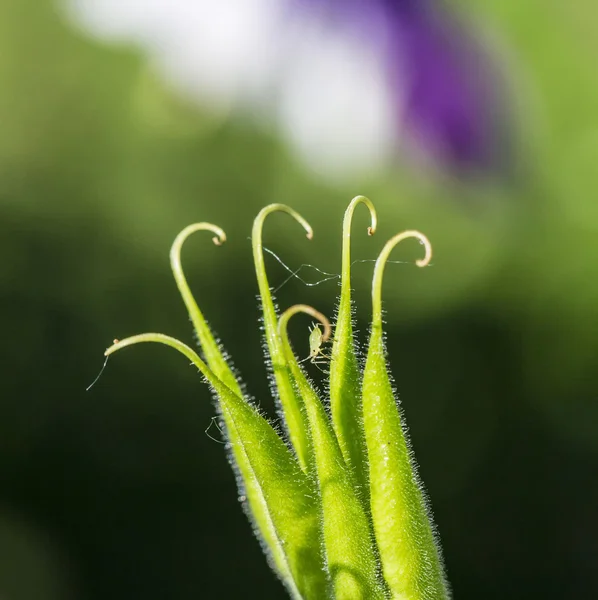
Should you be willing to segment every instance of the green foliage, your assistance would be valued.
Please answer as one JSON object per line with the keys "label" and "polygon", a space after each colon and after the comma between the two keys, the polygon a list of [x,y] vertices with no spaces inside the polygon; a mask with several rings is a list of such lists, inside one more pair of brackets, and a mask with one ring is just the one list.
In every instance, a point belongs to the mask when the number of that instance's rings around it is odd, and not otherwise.
{"label": "green foliage", "polygon": [[381,296],[383,270],[391,250],[402,240],[413,236],[425,244],[426,256],[415,264],[425,267],[431,259],[431,247],[425,235],[409,230],[393,237],[385,246],[376,263],[373,285],[373,318],[366,364],[362,375],[353,337],[350,289],[350,230],[354,207],[363,202],[372,214],[371,235],[376,229],[376,213],[369,199],[357,196],[346,211],[343,228],[343,260],[341,294],[330,367],[330,416],[321,398],[293,353],[286,328],[291,317],[304,312],[321,322],[312,329],[310,358],[317,358],[321,345],[329,339],[332,328],[326,316],[307,305],[293,305],[278,318],[265,270],[262,242],[263,220],[272,212],[286,212],[302,225],[310,239],[313,230],[301,216],[286,205],[272,204],[261,210],[254,223],[252,239],[255,266],[262,303],[269,364],[285,425],[287,443],[246,397],[224,353],[216,341],[187,284],[180,262],[181,247],[188,235],[199,230],[213,231],[217,245],[226,240],[223,230],[205,222],[185,228],[176,238],[171,251],[172,270],[208,363],[204,362],[192,349],[176,339],[152,332],[116,341],[105,354],[139,342],[159,342],[177,349],[197,367],[213,390],[231,450],[231,458],[257,534],[272,565],[293,598],[313,599],[332,598],[340,600],[371,599],[432,600],[450,598],[440,552],[390,379],[383,342]]}

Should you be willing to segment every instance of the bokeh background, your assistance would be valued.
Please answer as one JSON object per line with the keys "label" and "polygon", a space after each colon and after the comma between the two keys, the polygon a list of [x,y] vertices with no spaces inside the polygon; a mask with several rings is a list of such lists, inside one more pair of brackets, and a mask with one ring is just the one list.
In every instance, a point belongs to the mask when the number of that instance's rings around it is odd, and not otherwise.
{"label": "bokeh background", "polygon": [[[7,600],[101,599],[286,598],[284,590],[270,572],[238,502],[235,480],[218,437],[210,394],[198,375],[176,354],[156,346],[141,346],[113,357],[95,387],[85,392],[102,366],[104,349],[117,337],[154,330],[192,341],[188,319],[170,273],[168,250],[177,232],[192,221],[208,220],[224,227],[230,241],[218,249],[199,233],[184,246],[184,266],[204,312],[230,352],[252,395],[275,417],[262,358],[259,317],[249,238],[253,216],[268,202],[287,202],[314,225],[315,239],[309,243],[288,216],[274,215],[266,225],[265,242],[292,270],[305,262],[331,273],[339,273],[341,218],[348,201],[357,194],[369,195],[379,209],[380,227],[373,239],[365,236],[366,211],[356,212],[353,247],[356,314],[361,341],[367,336],[372,262],[387,238],[402,229],[417,228],[429,234],[436,252],[432,268],[413,268],[418,244],[399,248],[387,270],[384,292],[390,360],[442,541],[448,572],[457,599],[598,598],[598,224],[598,7],[590,0],[571,3],[509,0],[461,1],[449,5],[498,65],[494,117],[503,119],[500,160],[473,171],[399,152],[364,175],[337,169],[314,169],[294,140],[266,117],[254,118],[241,108],[221,111],[173,83],[140,44],[122,39],[115,43],[86,32],[64,5],[46,0],[0,1],[0,298],[2,310],[0,429],[0,597]],[[292,279],[277,292],[280,306],[305,301],[332,315],[339,282],[332,280],[313,287]],[[272,285],[282,284],[288,273],[274,260],[267,260]],[[293,333],[297,349],[307,353],[307,321]],[[307,267],[301,274],[310,283],[322,277]]]}

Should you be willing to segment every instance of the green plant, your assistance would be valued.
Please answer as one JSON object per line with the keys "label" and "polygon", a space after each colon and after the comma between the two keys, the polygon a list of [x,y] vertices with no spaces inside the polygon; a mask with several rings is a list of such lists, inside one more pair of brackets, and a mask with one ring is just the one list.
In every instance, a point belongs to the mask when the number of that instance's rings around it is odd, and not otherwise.
{"label": "green plant", "polygon": [[403,231],[388,241],[375,264],[372,292],[373,312],[370,337],[364,366],[357,358],[353,332],[350,278],[350,234],[353,211],[358,204],[365,203],[371,214],[370,235],[376,230],[376,213],[371,201],[360,195],[349,204],[343,223],[341,291],[330,360],[329,411],[294,355],[287,334],[287,323],[296,313],[307,313],[323,326],[322,337],[312,336],[312,351],[318,351],[333,331],[327,317],[309,306],[296,305],[277,316],[265,270],[262,242],[263,221],[276,210],[290,214],[305,230],[308,238],[312,237],[311,227],[296,211],[280,203],[267,206],[255,218],[252,235],[253,253],[262,305],[269,361],[285,426],[285,440],[255,406],[244,397],[241,385],[207,324],[187,285],[180,263],[181,246],[190,234],[201,229],[213,232],[216,245],[226,240],[223,230],[206,222],[189,226],[178,235],[170,252],[173,272],[205,356],[205,363],[188,345],[168,336],[151,332],[115,342],[106,355],[139,342],[159,342],[177,349],[197,367],[215,394],[231,456],[254,529],[271,564],[293,598],[436,600],[450,598],[438,543],[407,436],[388,371],[383,337],[381,289],[385,264],[393,248],[405,238],[418,238],[425,247],[425,257],[415,262],[419,267],[429,264],[432,249],[426,237],[417,231]]}

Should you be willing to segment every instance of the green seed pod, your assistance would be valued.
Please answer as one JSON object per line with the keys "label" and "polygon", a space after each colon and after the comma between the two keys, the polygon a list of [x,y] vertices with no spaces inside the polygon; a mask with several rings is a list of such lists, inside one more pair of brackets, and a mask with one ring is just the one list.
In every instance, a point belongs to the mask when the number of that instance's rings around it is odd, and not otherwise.
{"label": "green seed pod", "polygon": [[390,252],[401,241],[410,237],[418,238],[425,246],[426,256],[415,264],[421,267],[426,266],[431,258],[431,246],[426,237],[415,231],[406,231],[395,236],[386,244],[376,263],[372,291],[373,313],[369,345],[363,379],[363,416],[369,463],[371,512],[384,576],[394,598],[402,600],[441,600],[449,597],[439,547],[436,542],[430,514],[422,487],[417,475],[415,462],[387,368],[382,325],[381,291],[383,271]]}
{"label": "green seed pod", "polygon": [[393,247],[405,238],[416,237],[425,245],[426,257],[416,263],[424,267],[431,258],[430,243],[420,232],[406,231],[388,241],[375,266],[373,289],[373,318],[365,368],[362,374],[353,334],[350,283],[350,232],[353,210],[361,202],[371,211],[371,234],[376,226],[376,212],[368,198],[356,197],[346,210],[343,226],[342,279],[337,321],[330,360],[330,414],[293,353],[286,328],[290,317],[302,311],[318,320],[309,335],[310,355],[300,363],[319,368],[328,358],[322,348],[333,330],[327,318],[308,305],[295,305],[284,312],[279,321],[265,271],[262,241],[263,220],[274,211],[286,212],[301,224],[311,240],[312,229],[300,215],[286,205],[274,204],[263,209],[254,221],[252,237],[253,254],[262,304],[268,362],[289,444],[243,394],[243,388],[221,345],[217,341],[189,289],[180,261],[181,246],[191,233],[201,230],[213,231],[217,245],[226,240],[223,230],[208,223],[197,223],[181,231],[171,249],[172,271],[206,358],[206,363],[186,344],[163,334],[147,333],[117,341],[106,351],[106,355],[139,342],[158,342],[176,349],[195,365],[213,390],[244,505],[271,565],[295,600],[334,600],[447,600],[450,595],[431,518],[387,368],[382,326],[381,290],[384,266]]}

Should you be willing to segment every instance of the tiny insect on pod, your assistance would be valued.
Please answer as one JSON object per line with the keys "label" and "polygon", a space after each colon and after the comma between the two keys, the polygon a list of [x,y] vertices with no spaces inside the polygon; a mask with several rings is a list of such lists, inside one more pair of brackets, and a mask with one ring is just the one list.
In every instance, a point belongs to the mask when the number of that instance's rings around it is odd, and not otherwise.
{"label": "tiny insect on pod", "polygon": [[317,356],[321,355],[321,348],[323,343],[322,334],[321,330],[318,324],[313,324],[309,337],[310,353],[311,362],[314,362]]}
{"label": "tiny insect on pod", "polygon": [[300,362],[304,362],[308,361],[316,366],[330,360],[330,356],[324,353],[322,349],[323,344],[327,342],[330,336],[330,325],[327,323],[325,332],[323,333],[318,323],[313,323],[310,330],[309,341],[309,346],[310,350],[309,355]]}

